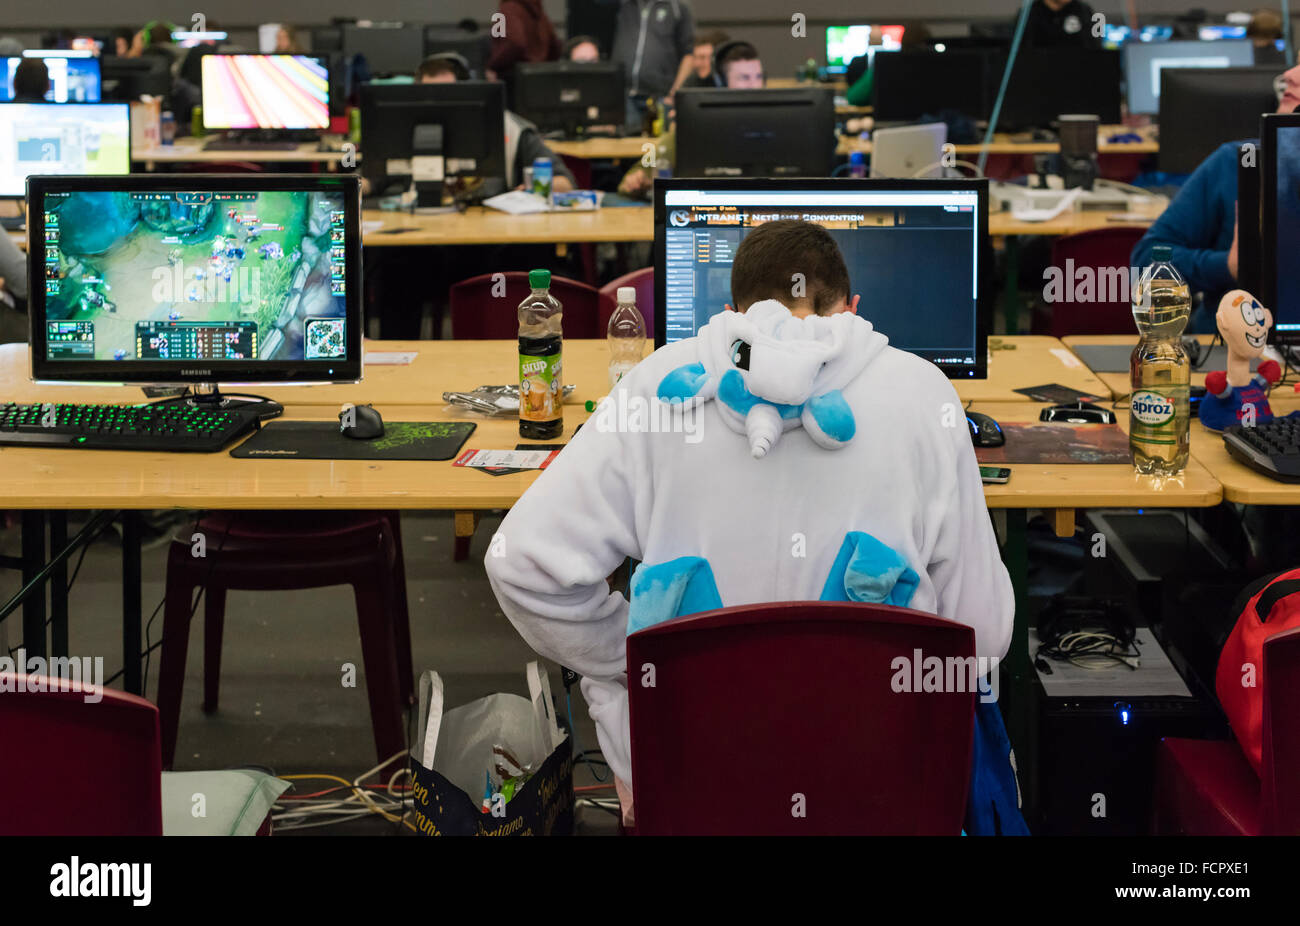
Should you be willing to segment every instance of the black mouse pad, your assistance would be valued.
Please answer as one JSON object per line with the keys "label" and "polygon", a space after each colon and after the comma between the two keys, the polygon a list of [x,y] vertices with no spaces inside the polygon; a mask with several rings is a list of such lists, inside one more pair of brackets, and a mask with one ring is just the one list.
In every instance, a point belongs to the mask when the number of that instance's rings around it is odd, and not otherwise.
{"label": "black mouse pad", "polygon": [[397,460],[440,461],[453,459],[476,427],[475,422],[385,422],[384,436],[371,440],[358,440],[341,435],[337,422],[276,420],[264,424],[262,429],[230,452],[232,457],[258,459]]}

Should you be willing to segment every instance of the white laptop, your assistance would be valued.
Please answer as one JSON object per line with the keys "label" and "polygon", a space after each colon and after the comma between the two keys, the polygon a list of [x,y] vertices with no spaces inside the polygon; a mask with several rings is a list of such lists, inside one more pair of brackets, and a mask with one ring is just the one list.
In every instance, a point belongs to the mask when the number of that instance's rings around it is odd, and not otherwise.
{"label": "white laptop", "polygon": [[924,124],[877,129],[872,136],[871,177],[906,179],[921,177],[941,179],[944,175],[941,163],[944,146],[947,140],[947,126],[943,123]]}

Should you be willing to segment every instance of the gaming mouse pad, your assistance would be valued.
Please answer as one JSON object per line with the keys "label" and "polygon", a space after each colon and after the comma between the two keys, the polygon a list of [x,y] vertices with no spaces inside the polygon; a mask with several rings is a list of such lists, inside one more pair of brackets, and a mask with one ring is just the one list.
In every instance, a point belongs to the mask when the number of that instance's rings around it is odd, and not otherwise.
{"label": "gaming mouse pad", "polygon": [[372,440],[352,439],[340,433],[338,424],[332,421],[273,420],[264,424],[260,431],[230,451],[231,456],[239,458],[266,459],[393,460],[440,461],[453,459],[476,427],[475,422],[385,422],[385,434]]}

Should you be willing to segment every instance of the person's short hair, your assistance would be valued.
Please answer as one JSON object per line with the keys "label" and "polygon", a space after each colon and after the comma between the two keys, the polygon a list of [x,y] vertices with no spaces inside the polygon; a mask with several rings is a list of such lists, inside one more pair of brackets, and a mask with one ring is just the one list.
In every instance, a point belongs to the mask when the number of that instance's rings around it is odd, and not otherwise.
{"label": "person's short hair", "polygon": [[1281,16],[1277,11],[1269,9],[1261,9],[1254,12],[1246,29],[1246,38],[1275,40],[1283,37],[1283,21]]}
{"label": "person's short hair", "polygon": [[715,29],[701,33],[697,33],[692,42],[692,48],[698,47],[702,45],[708,45],[716,48],[726,43],[729,39],[728,35],[723,31]]}
{"label": "person's short hair", "polygon": [[602,53],[599,41],[595,37],[588,35],[578,35],[567,40],[563,47],[562,54],[562,58],[567,60],[574,49],[580,45],[588,43],[596,47],[598,54]]}
{"label": "person's short hair", "polygon": [[463,57],[455,53],[445,52],[432,55],[423,60],[417,68],[415,76],[416,81],[435,78],[445,74],[452,74],[456,80],[469,80],[469,70]]}
{"label": "person's short hair", "polygon": [[146,25],[144,30],[147,43],[150,47],[161,46],[172,44],[172,28],[169,24],[155,21]]}
{"label": "person's short hair", "polygon": [[850,281],[846,263],[832,235],[821,225],[800,220],[782,220],[764,222],[744,237],[735,253],[731,273],[731,290],[734,307],[742,312],[758,302],[774,298],[787,306],[800,298],[793,294],[802,282],[803,294],[816,314],[824,315],[850,298]]}
{"label": "person's short hair", "polygon": [[716,64],[717,74],[725,81],[730,64],[740,61],[761,60],[758,51],[752,44],[742,41],[737,41],[729,44],[718,58]]}
{"label": "person's short hair", "polygon": [[25,57],[18,63],[13,76],[13,94],[15,99],[32,100],[42,100],[50,88],[50,81],[48,69],[43,59],[34,57]]}

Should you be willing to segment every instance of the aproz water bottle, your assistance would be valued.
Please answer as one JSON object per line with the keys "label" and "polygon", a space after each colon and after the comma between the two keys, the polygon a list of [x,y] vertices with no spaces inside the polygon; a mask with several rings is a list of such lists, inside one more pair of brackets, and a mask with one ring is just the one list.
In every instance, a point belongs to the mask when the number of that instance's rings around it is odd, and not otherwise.
{"label": "aproz water bottle", "polygon": [[563,433],[562,394],[562,304],[550,294],[551,273],[547,270],[534,270],[529,273],[530,294],[518,307],[519,333],[519,380],[520,384],[519,433],[522,438],[537,440],[555,439]]}
{"label": "aproz water bottle", "polygon": [[1170,260],[1171,248],[1157,245],[1153,250],[1153,263],[1146,267],[1133,287],[1132,310],[1141,337],[1130,358],[1130,443],[1133,462],[1138,472],[1145,474],[1170,475],[1181,472],[1186,465],[1189,453],[1189,423],[1190,359],[1180,339],[1190,313],[1190,292],[1188,286]]}
{"label": "aproz water bottle", "polygon": [[636,305],[636,290],[632,287],[617,287],[617,306],[610,319],[607,329],[607,338],[610,350],[609,378],[611,387],[617,384],[620,379],[642,359],[646,334],[644,320]]}

